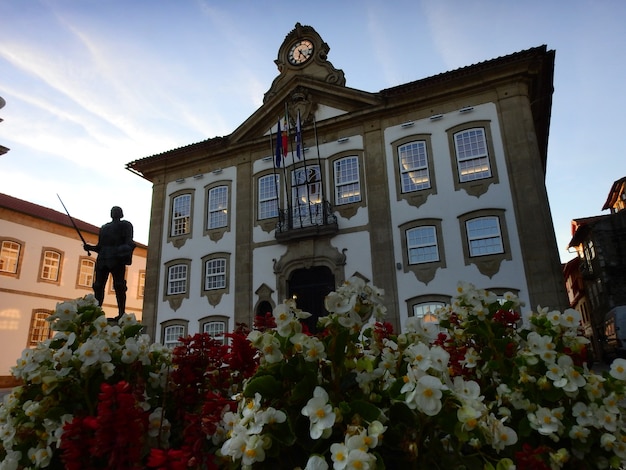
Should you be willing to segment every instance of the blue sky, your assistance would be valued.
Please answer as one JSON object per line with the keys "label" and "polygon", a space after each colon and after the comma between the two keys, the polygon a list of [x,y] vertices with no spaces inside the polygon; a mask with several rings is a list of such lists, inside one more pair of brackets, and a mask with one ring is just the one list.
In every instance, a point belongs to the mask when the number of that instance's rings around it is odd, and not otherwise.
{"label": "blue sky", "polygon": [[109,220],[110,207],[119,204],[135,227],[135,239],[147,244],[152,184],[124,169],[127,162],[209,138],[229,134],[261,105],[263,96],[278,73],[274,63],[280,44],[297,22],[314,27],[330,47],[329,60],[346,74],[346,85],[370,93],[544,44],[557,52],[546,184],[561,258],[567,261],[575,256],[564,249],[570,238],[570,220],[599,214],[613,182],[626,174],[626,157],[620,143],[626,122],[626,66],[623,57],[626,46],[626,3],[620,0],[518,1],[507,0],[319,1],[315,2],[202,0],[0,0],[0,95],[8,103],[0,112],[0,143],[12,150],[0,158],[1,192],[62,211],[55,194],[59,193],[73,216],[99,226]]}

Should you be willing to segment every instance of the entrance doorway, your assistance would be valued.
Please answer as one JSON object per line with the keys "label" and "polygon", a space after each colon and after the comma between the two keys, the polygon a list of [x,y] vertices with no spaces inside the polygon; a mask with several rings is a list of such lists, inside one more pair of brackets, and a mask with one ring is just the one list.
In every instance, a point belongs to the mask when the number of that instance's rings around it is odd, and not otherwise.
{"label": "entrance doorway", "polygon": [[326,295],[335,289],[335,277],[329,268],[325,266],[315,266],[315,267],[299,269],[292,272],[288,282],[288,297],[296,299],[296,306],[304,311],[311,313],[311,317],[305,321],[310,331],[315,332],[317,321],[319,318],[328,314],[324,306],[324,300]]}

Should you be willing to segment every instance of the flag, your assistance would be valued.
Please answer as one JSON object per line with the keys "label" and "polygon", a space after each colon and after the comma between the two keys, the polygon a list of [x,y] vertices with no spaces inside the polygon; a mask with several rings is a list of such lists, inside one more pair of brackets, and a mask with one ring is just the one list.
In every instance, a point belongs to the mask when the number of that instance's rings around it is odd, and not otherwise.
{"label": "flag", "polygon": [[302,155],[302,139],[301,130],[300,111],[298,110],[296,125],[296,155],[298,159],[301,159]]}
{"label": "flag", "polygon": [[[288,150],[288,125],[287,116],[285,116],[284,119],[283,123],[282,138],[282,154],[283,158],[287,156]],[[280,127],[278,132],[280,133]]]}
{"label": "flag", "polygon": [[281,167],[281,163],[283,155],[281,129],[280,120],[279,118],[278,123],[276,138],[276,147],[275,152],[276,150],[275,157],[276,167],[279,168]]}

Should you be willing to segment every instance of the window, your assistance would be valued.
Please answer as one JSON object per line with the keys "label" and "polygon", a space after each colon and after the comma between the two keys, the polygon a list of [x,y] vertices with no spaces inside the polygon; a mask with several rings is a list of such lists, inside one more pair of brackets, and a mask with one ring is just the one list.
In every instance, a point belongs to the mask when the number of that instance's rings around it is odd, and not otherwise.
{"label": "window", "polygon": [[209,260],[205,264],[205,290],[224,289],[226,285],[226,261],[223,257]]}
{"label": "window", "polygon": [[435,226],[421,226],[406,231],[408,256],[409,264],[415,264],[433,262],[439,261],[438,247]]}
{"label": "window", "polygon": [[164,327],[163,344],[168,347],[173,348],[181,344],[180,342],[180,338],[185,336],[185,327],[182,325],[173,325]]}
{"label": "window", "polygon": [[502,261],[512,259],[508,233],[505,216],[505,211],[501,209],[483,209],[460,215],[459,219],[462,236],[464,241],[463,246],[463,252],[466,265],[475,264],[481,273],[491,277],[498,272]]}
{"label": "window", "polygon": [[18,271],[21,251],[21,245],[15,241],[9,240],[3,240],[0,249],[0,273],[4,273],[17,275]]}
{"label": "window", "polygon": [[221,252],[219,253],[212,253],[202,258],[203,268],[202,295],[206,297],[212,306],[218,305],[221,300],[221,297],[229,291],[229,275],[230,253]]}
{"label": "window", "polygon": [[495,162],[495,155],[489,121],[475,121],[457,126],[447,130],[450,144],[452,164],[456,174],[454,181],[456,190],[463,188],[468,194],[478,197],[486,192],[490,184],[499,182]]}
{"label": "window", "polygon": [[182,304],[183,300],[189,298],[189,293],[191,266],[191,259],[184,259],[180,258],[167,262],[164,267],[165,277],[164,275],[163,300],[168,302],[173,310],[177,310]]}
{"label": "window", "polygon": [[203,324],[203,332],[208,334],[214,339],[223,343],[225,343],[226,323],[225,321],[210,321]]}
{"label": "window", "polygon": [[34,347],[41,342],[52,337],[52,331],[50,327],[50,323],[46,320],[53,312],[51,310],[41,309],[34,309],[31,318],[27,347]]}
{"label": "window", "polygon": [[359,166],[358,156],[349,156],[334,161],[335,202],[336,205],[348,204],[361,201]]}
{"label": "window", "polygon": [[436,273],[439,268],[446,268],[446,263],[442,235],[441,219],[429,218],[408,222],[400,226],[402,237],[402,251],[404,272],[413,272],[417,279],[423,283],[427,283],[434,279]]}
{"label": "window", "polygon": [[81,258],[79,266],[77,285],[80,287],[87,287],[91,288],[93,283],[94,278],[94,274],[95,262],[91,259],[85,258]]}
{"label": "window", "polygon": [[188,266],[185,264],[178,264],[169,267],[168,271],[168,280],[167,295],[171,295],[184,294],[187,292],[188,272]]}
{"label": "window", "polygon": [[178,236],[187,234],[190,232],[191,202],[191,194],[183,194],[173,199],[171,234],[173,236]]}
{"label": "window", "polygon": [[320,206],[322,202],[321,172],[319,165],[308,165],[295,169],[292,173],[292,195],[293,217],[293,223],[295,227],[299,227],[313,225],[324,221],[322,220],[317,221],[317,215],[321,213]]}
{"label": "window", "polygon": [[144,297],[145,287],[146,272],[144,271],[140,271],[138,277],[138,286],[137,297],[140,299]]}
{"label": "window", "polygon": [[44,281],[57,282],[59,281],[60,277],[61,257],[61,253],[53,250],[48,249],[44,249],[42,256],[40,275],[40,279]]}
{"label": "window", "polygon": [[397,150],[398,154],[401,183],[401,192],[404,193],[426,189],[430,188],[430,179],[428,165],[428,158],[426,145],[426,141],[414,141],[398,146]]}
{"label": "window", "polygon": [[258,178],[258,219],[265,219],[278,217],[278,190],[280,183],[280,179],[278,174],[272,174]]}
{"label": "window", "polygon": [[473,219],[466,222],[469,251],[470,256],[482,256],[491,254],[502,253],[503,251],[502,237],[500,231],[499,221],[498,217],[482,217]]}
{"label": "window", "polygon": [[228,224],[228,186],[218,186],[210,189],[208,192],[208,223],[207,228],[212,229],[224,227]]}
{"label": "window", "polygon": [[427,302],[413,305],[413,316],[424,319],[424,321],[431,323],[437,323],[437,318],[435,314],[436,310],[446,305],[442,302]]}
{"label": "window", "polygon": [[490,177],[491,173],[484,129],[480,128],[474,128],[459,132],[454,135],[455,147],[457,158],[459,177],[461,182],[470,181]]}

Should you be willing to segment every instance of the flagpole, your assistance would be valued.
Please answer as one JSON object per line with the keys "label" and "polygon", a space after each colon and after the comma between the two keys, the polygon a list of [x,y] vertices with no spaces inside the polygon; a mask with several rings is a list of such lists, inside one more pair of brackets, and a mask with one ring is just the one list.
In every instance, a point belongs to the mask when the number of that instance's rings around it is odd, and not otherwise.
{"label": "flagpole", "polygon": [[281,215],[280,197],[279,192],[279,186],[276,180],[277,175],[276,170],[276,164],[274,156],[272,154],[274,153],[273,142],[273,136],[272,131],[270,126],[269,132],[270,142],[270,151],[271,151],[270,155],[272,155],[274,184],[276,198],[277,210],[278,214],[279,224],[281,224],[281,230],[282,232]]}
{"label": "flagpole", "polygon": [[327,209],[327,205],[325,195],[325,187],[322,170],[321,160],[318,141],[317,127],[316,124],[315,114],[313,112],[313,123],[314,129],[315,143],[317,151],[317,157],[318,163],[320,170],[320,180],[322,201],[322,205],[323,211],[322,210],[323,221],[324,226],[327,220],[327,215],[326,213]]}
{"label": "flagpole", "polygon": [[[300,145],[302,152],[302,156],[304,168],[304,172],[306,180],[306,194],[308,206],[308,213],[310,222],[313,226],[313,215],[311,209],[311,205],[310,190],[308,170],[307,166],[306,157],[303,146]],[[298,139],[298,131],[299,135],[300,144],[302,144],[302,137],[301,126],[300,113],[298,109],[296,135]],[[300,125],[300,129],[298,129],[298,125]],[[320,172],[321,174],[321,167]]]}

